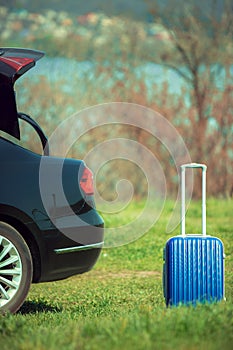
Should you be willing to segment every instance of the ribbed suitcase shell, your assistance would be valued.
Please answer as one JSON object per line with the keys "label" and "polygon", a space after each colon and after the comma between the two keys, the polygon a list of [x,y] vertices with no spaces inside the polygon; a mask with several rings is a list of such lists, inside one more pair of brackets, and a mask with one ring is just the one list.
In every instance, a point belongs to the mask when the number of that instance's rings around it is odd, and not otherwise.
{"label": "ribbed suitcase shell", "polygon": [[220,239],[210,236],[203,237],[199,235],[187,235],[186,237],[178,236],[171,238],[167,241],[165,249],[164,282],[164,290],[166,305],[192,304],[218,301],[224,299],[224,254],[223,245]]}
{"label": "ribbed suitcase shell", "polygon": [[[193,304],[207,302],[214,302],[224,299],[224,249],[222,241],[218,238],[206,235],[206,171],[207,167],[203,164],[192,163],[181,166],[181,235],[170,238],[167,242],[164,251],[164,259],[163,286],[166,305]],[[185,233],[185,172],[186,168],[202,168],[202,234],[197,234],[193,235]]]}

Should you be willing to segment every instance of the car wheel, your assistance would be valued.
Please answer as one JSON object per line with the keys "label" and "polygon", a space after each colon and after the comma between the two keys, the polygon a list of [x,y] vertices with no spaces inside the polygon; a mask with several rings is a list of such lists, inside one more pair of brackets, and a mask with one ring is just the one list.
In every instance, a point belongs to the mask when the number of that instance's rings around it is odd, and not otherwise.
{"label": "car wheel", "polygon": [[3,222],[0,222],[0,312],[7,312],[15,313],[23,303],[28,293],[32,279],[32,260],[29,248],[20,234],[11,226]]}

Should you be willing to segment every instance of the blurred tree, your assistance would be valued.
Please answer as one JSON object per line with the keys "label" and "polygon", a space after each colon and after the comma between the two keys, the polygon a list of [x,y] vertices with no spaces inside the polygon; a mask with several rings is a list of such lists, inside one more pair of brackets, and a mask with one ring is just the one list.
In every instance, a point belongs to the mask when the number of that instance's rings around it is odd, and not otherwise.
{"label": "blurred tree", "polygon": [[[215,160],[217,154],[221,164],[217,175],[223,174],[224,180],[220,190],[224,194],[229,193],[230,180],[226,178],[226,173],[232,179],[232,158],[230,150],[232,143],[232,123],[233,119],[232,110],[233,105],[232,96],[232,76],[230,72],[233,54],[233,20],[232,1],[222,1],[212,0],[203,2],[191,0],[186,3],[179,1],[166,1],[163,6],[158,5],[158,1],[148,0],[147,3],[156,23],[161,23],[169,35],[169,40],[164,46],[160,57],[149,58],[172,69],[182,77],[189,87],[190,91],[190,105],[193,110],[189,117],[188,128],[191,128],[191,132],[187,132],[185,136],[189,135],[190,139],[188,141],[192,155],[194,161],[202,161],[210,164],[211,170],[215,172],[213,167],[217,165]],[[215,127],[215,143],[211,132]],[[225,113],[220,112],[222,104]]]}

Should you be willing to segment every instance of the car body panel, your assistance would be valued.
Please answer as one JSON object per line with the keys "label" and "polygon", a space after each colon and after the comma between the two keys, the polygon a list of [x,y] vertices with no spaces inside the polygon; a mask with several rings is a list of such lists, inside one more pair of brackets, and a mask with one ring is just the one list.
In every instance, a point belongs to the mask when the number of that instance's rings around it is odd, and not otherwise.
{"label": "car body panel", "polygon": [[[10,216],[20,221],[26,226],[33,236],[38,245],[41,257],[41,273],[38,281],[47,281],[60,278],[64,278],[74,274],[83,272],[91,268],[98,257],[100,252],[100,246],[103,241],[103,220],[94,208],[91,207],[87,202],[93,202],[93,198],[85,198],[78,185],[78,171],[85,166],[81,160],[66,159],[51,157],[46,157],[46,169],[48,173],[52,169],[52,174],[56,173],[56,167],[63,166],[63,187],[66,197],[67,203],[63,203],[59,193],[55,192],[56,186],[50,182],[50,193],[49,212],[47,212],[43,204],[41,197],[39,177],[40,163],[43,156],[38,155],[0,137],[0,157],[1,169],[0,192],[0,215]],[[87,251],[72,251],[61,255],[56,253],[55,250],[80,246],[86,246],[94,244],[93,248]],[[52,191],[56,199],[56,207],[52,195]],[[66,207],[70,205],[71,211]],[[96,249],[95,244],[100,244]]]}

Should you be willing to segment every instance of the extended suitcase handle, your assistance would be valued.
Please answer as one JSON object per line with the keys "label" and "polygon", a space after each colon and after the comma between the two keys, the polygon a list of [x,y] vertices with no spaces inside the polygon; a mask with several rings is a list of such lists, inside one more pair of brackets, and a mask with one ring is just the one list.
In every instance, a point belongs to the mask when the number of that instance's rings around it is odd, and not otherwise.
{"label": "extended suitcase handle", "polygon": [[185,236],[185,172],[186,168],[201,168],[202,170],[202,235],[206,236],[206,175],[207,167],[205,164],[193,163],[188,163],[190,164],[185,164],[181,166],[181,235]]}

